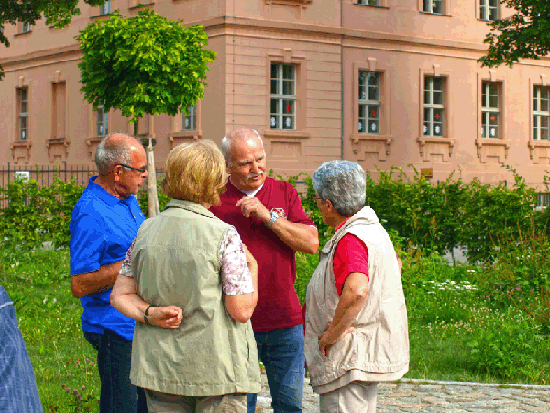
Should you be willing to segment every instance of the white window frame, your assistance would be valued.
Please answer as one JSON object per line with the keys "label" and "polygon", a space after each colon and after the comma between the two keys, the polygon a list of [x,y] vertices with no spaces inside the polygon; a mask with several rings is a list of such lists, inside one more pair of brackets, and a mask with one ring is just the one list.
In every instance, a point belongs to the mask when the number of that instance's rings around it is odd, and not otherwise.
{"label": "white window frame", "polygon": [[[434,137],[441,137],[445,136],[446,116],[445,104],[446,100],[445,86],[446,78],[441,76],[426,75],[424,76],[423,111],[423,136]],[[434,94],[441,92],[441,104],[434,103]],[[434,87],[435,79],[441,79],[441,90],[436,90]],[[435,121],[434,119],[438,114],[434,115],[435,110],[440,110],[442,119]],[[441,128],[440,133],[436,133],[435,129],[438,125]],[[429,102],[426,102],[426,92],[429,96]],[[429,111],[428,119],[426,119],[426,111]]]}
{"label": "white window frame", "polygon": [[[501,115],[502,99],[501,83],[488,81],[482,81],[481,112],[481,138],[486,139],[502,139],[502,129],[501,125],[502,117]],[[496,107],[490,105],[490,89],[492,85],[496,87],[498,103]],[[491,116],[496,114],[497,118],[497,124],[495,125],[491,125]],[[496,126],[496,133],[491,137],[491,126]],[[483,100],[485,95],[485,106]]]}
{"label": "white window frame", "polygon": [[[18,90],[18,141],[28,141],[29,118],[28,113],[29,108],[28,91],[28,87],[19,87]],[[23,104],[26,104],[26,111],[23,111]],[[26,122],[26,127],[23,127],[23,118]],[[23,92],[25,92],[25,98],[23,98]]]}
{"label": "white window frame", "polygon": [[[270,71],[270,111],[269,128],[272,130],[296,130],[297,112],[297,65],[292,63],[271,62]],[[292,67],[292,74],[290,79],[284,79],[284,67]],[[284,88],[285,82],[292,84],[292,93],[288,94],[284,94]],[[274,65],[276,69],[277,74],[273,78],[273,69]],[[276,107],[275,111],[272,110],[274,101],[276,102]],[[275,82],[275,93],[273,93],[273,82]],[[290,106],[287,114],[283,111]],[[291,125],[287,125],[290,119]]]}
{"label": "white window frame", "polygon": [[[181,115],[181,130],[196,130],[197,128],[197,118],[196,114],[197,114],[196,106],[188,106],[188,110],[189,114],[187,115],[186,116],[185,111],[181,110],[180,109]],[[187,118],[189,121],[189,125],[190,126],[186,127],[186,122]]]}
{"label": "white window frame", "polygon": [[105,112],[103,104],[102,106],[101,104],[96,112],[96,136],[104,136],[108,135],[109,131],[109,112]]}
{"label": "white window frame", "polygon": [[[500,1],[498,0],[479,0],[479,19],[485,21],[494,21],[499,19],[499,7]],[[490,18],[491,10],[495,10],[496,17],[492,19]],[[495,5],[491,5],[491,1],[495,1],[496,3]]]}
{"label": "white window frame", "polygon": [[[446,14],[445,13],[445,1],[447,0],[421,0],[422,2],[421,10],[425,13],[440,15]],[[440,10],[439,12],[434,12],[434,6],[436,5],[439,4]]]}
{"label": "white window frame", "polygon": [[110,0],[106,0],[103,5],[104,6],[99,6],[99,15],[107,15],[111,13],[111,2]]}
{"label": "white window frame", "polygon": [[362,5],[375,6],[379,6],[383,5],[381,3],[382,0],[357,0],[357,4]]}
{"label": "white window frame", "polygon": [[[535,85],[533,91],[533,139],[537,141],[550,141],[550,89],[546,86]],[[545,127],[541,125],[541,120],[546,117],[546,125]],[[546,110],[542,110],[542,102],[546,100]],[[546,137],[541,136],[545,129],[546,131]]]}
{"label": "white window frame", "polygon": [[[380,117],[381,105],[381,73],[376,71],[358,70],[358,87],[357,91],[358,95],[358,117],[357,132],[360,134],[380,134],[381,121]],[[369,76],[374,76],[376,80],[376,84],[372,85],[369,84]],[[371,90],[376,91],[377,98],[371,98],[370,92]],[[375,107],[377,112],[373,115],[371,111],[374,110]],[[365,82],[362,81],[362,74],[365,74],[364,78]],[[376,125],[376,129],[372,129],[371,125]],[[361,116],[362,113],[367,116]]]}

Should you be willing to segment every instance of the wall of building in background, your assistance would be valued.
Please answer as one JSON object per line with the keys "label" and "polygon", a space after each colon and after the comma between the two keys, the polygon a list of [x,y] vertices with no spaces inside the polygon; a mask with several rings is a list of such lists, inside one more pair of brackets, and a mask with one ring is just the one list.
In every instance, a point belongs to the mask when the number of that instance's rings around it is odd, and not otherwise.
{"label": "wall of building in background", "polygon": [[[202,24],[209,35],[209,48],[217,52],[217,60],[211,64],[204,99],[185,116],[146,116],[140,123],[140,132],[156,139],[155,158],[161,165],[173,146],[194,139],[211,139],[219,143],[227,132],[239,126],[251,126],[263,134],[269,168],[282,175],[309,174],[323,162],[342,158],[359,162],[372,173],[398,166],[411,176],[413,169],[425,172],[435,182],[445,179],[453,172],[467,181],[477,178],[486,183],[511,182],[513,176],[502,165],[512,165],[530,184],[542,183],[550,158],[548,88],[550,61],[546,58],[493,69],[482,68],[476,60],[484,54],[488,19],[511,14],[501,5],[493,9],[493,1],[409,0],[151,0],[146,7],[172,19],[183,19],[185,24]],[[21,24],[4,28],[12,47],[0,49],[0,61],[7,75],[0,85],[0,165],[23,166],[69,164],[93,167],[94,148],[104,134],[116,131],[131,133],[134,129],[118,111],[93,111],[80,92],[78,61],[81,55],[74,38],[88,23],[108,17],[109,8],[90,7],[81,2],[81,12],[66,29],[55,30],[41,21],[29,28]],[[110,11],[118,10],[125,15],[137,15],[137,0],[111,0]]]}

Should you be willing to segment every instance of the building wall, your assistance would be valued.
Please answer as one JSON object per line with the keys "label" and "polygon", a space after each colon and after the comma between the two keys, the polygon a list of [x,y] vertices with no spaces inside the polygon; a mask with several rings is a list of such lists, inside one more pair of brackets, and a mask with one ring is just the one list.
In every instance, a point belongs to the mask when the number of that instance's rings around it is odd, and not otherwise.
{"label": "building wall", "polygon": [[[477,60],[487,48],[482,42],[489,28],[479,17],[479,0],[468,1],[446,0],[442,16],[422,12],[422,0],[380,0],[381,7],[358,5],[356,0],[155,0],[148,7],[172,19],[180,19],[186,24],[203,24],[209,36],[208,48],[217,52],[217,58],[210,66],[204,98],[197,106],[197,130],[181,131],[181,118],[163,115],[145,118],[140,124],[140,132],[156,139],[156,162],[161,165],[171,148],[182,142],[205,138],[219,142],[228,131],[240,126],[251,126],[262,134],[268,156],[268,167],[280,174],[310,173],[323,162],[343,158],[359,162],[371,172],[399,167],[409,174],[415,169],[433,173],[433,182],[446,179],[452,171],[468,181],[474,178],[493,183],[511,179],[511,174],[502,165],[512,165],[529,183],[541,182],[550,161],[549,141],[534,141],[532,103],[534,85],[545,85],[550,75],[550,60],[525,61],[512,67],[481,68]],[[94,112],[80,93],[78,61],[81,55],[74,38],[88,23],[108,16],[97,16],[98,10],[81,3],[82,14],[75,17],[70,27],[60,30],[48,28],[42,20],[29,33],[19,34],[19,26],[5,28],[12,47],[0,49],[0,60],[7,76],[0,84],[0,165],[71,164],[92,165],[93,154],[98,141]],[[270,129],[270,63],[292,64],[296,66],[297,121],[295,131]],[[358,132],[358,76],[360,71],[380,73],[380,132],[375,134]],[[444,132],[442,137],[426,137],[423,132],[424,76],[444,77]],[[501,139],[481,138],[481,87],[487,81],[498,82],[501,93]],[[29,140],[20,142],[17,135],[16,87],[29,87]],[[109,130],[132,133],[133,129],[118,111],[110,111]],[[111,9],[129,15],[137,14],[136,0],[112,0]],[[509,15],[511,11],[501,8],[501,16]]]}

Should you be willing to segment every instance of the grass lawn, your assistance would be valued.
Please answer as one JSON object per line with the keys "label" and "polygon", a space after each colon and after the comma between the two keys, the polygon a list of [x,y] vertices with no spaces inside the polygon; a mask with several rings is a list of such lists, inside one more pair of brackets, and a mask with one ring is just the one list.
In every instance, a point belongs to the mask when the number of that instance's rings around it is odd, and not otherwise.
{"label": "grass lawn", "polygon": [[[410,371],[405,377],[438,380],[544,384],[550,384],[550,349],[549,330],[527,312],[515,308],[498,289],[486,282],[480,269],[467,267],[451,267],[435,256],[425,259],[404,261],[403,284],[407,301],[411,349]],[[1,254],[0,281],[14,301],[19,322],[37,378],[40,396],[46,412],[98,411],[99,387],[95,352],[82,336],[80,325],[81,306],[79,300],[72,297],[70,291],[69,268],[69,255],[67,251],[40,251],[27,253],[2,250]],[[298,277],[296,288],[302,300],[308,279],[316,265],[316,256],[298,255]]]}

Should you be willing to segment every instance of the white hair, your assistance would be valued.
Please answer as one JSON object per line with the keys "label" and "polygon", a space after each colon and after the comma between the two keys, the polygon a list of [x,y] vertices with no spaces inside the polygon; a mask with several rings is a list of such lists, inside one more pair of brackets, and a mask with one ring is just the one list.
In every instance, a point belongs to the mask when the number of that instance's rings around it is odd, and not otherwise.
{"label": "white hair", "polygon": [[231,132],[226,136],[222,139],[221,148],[224,157],[226,162],[230,167],[232,166],[231,151],[233,144],[237,141],[244,141],[251,135],[255,135],[259,139],[263,149],[263,141],[259,133],[255,129],[247,128],[238,128]]}

